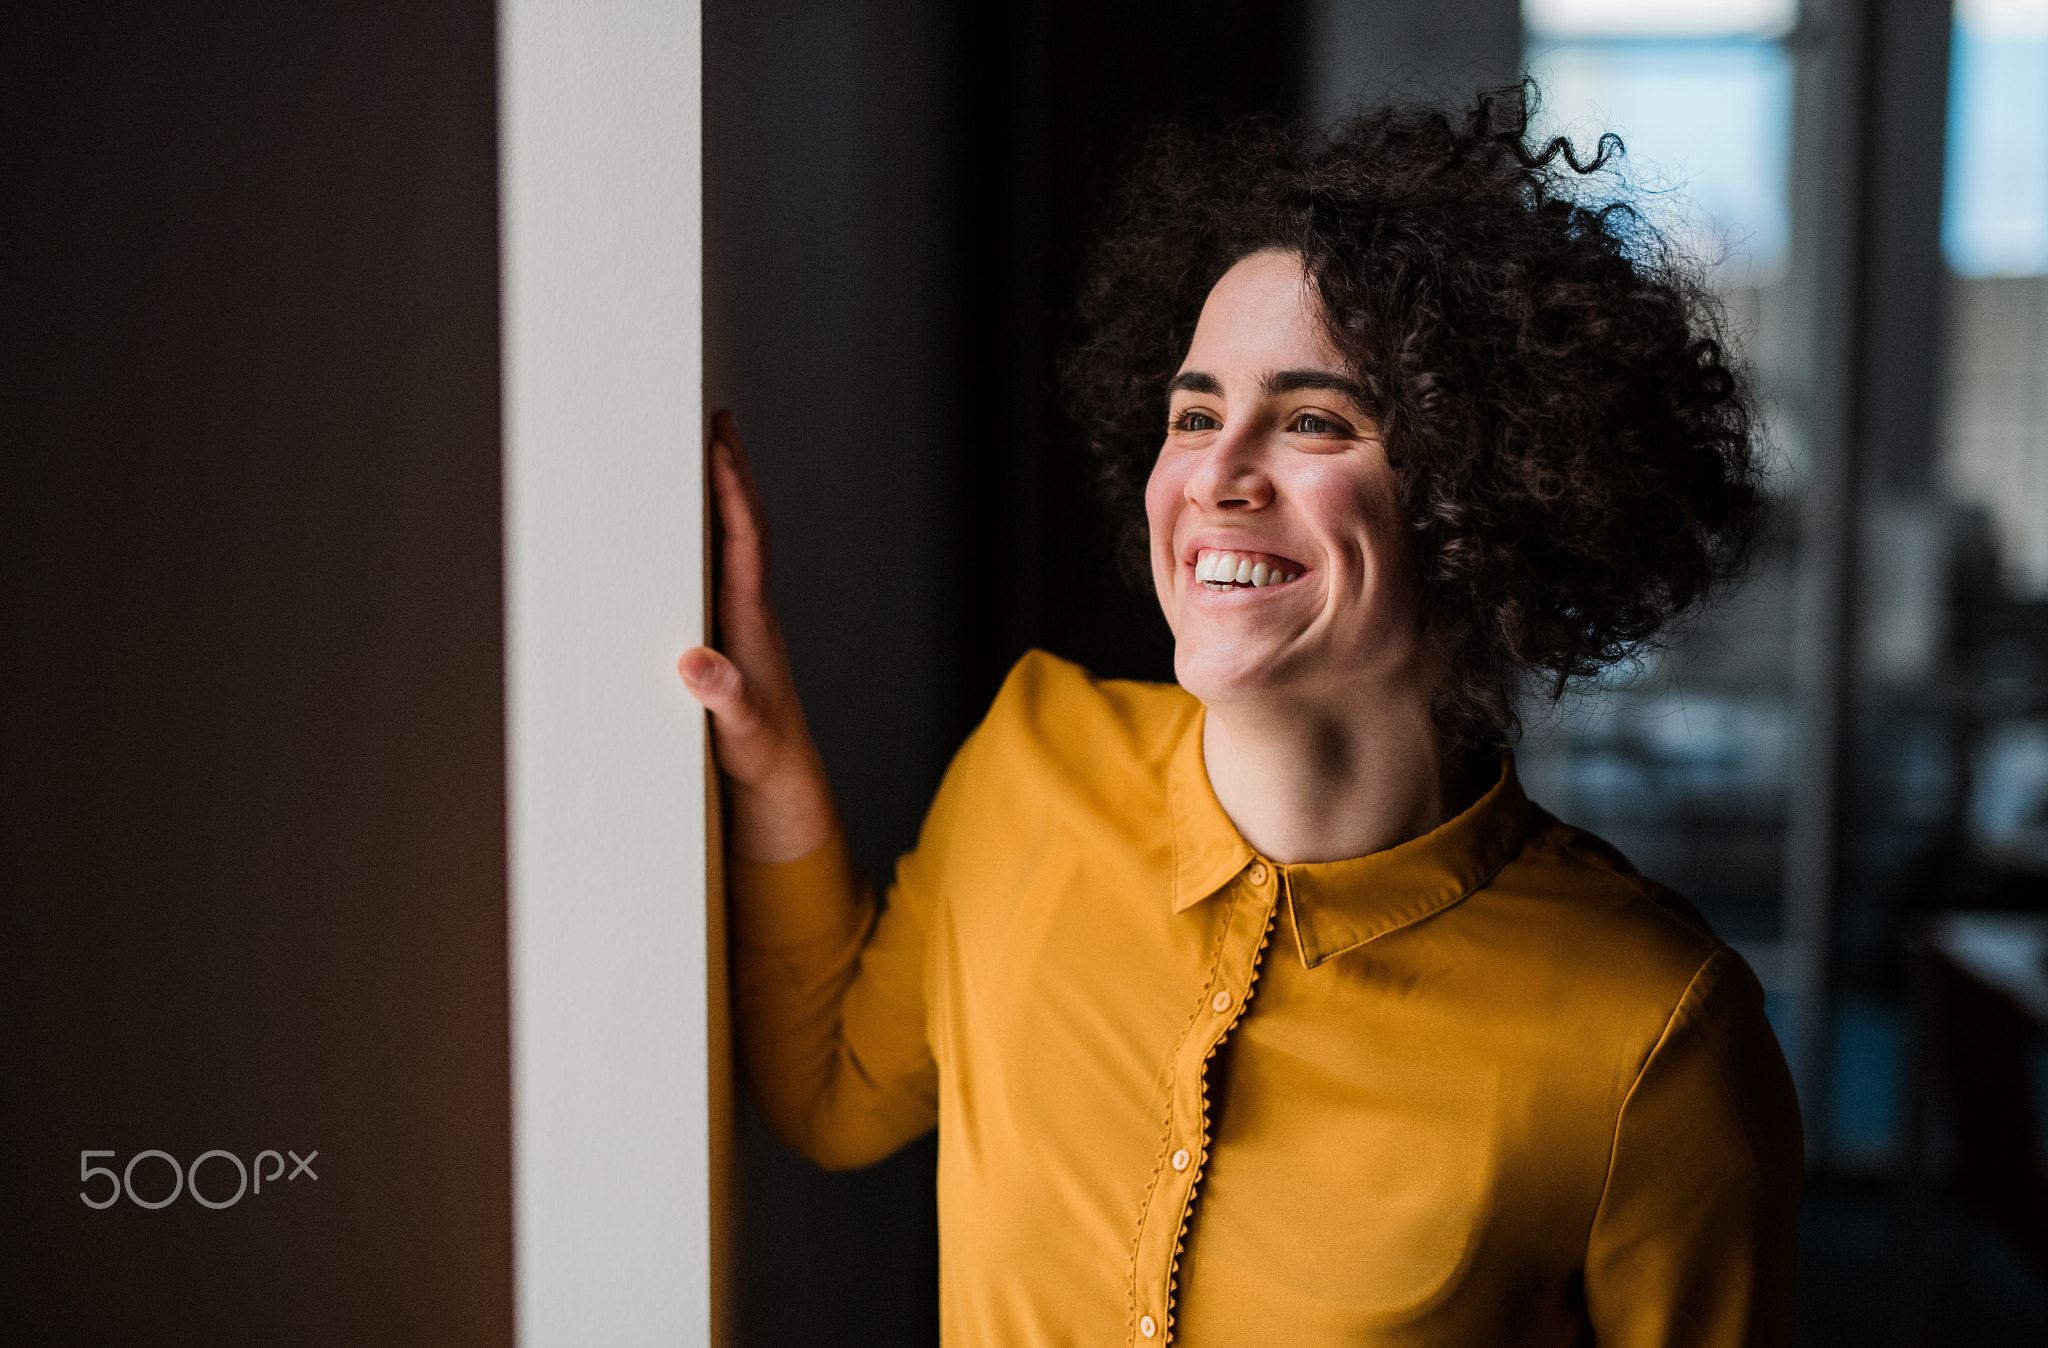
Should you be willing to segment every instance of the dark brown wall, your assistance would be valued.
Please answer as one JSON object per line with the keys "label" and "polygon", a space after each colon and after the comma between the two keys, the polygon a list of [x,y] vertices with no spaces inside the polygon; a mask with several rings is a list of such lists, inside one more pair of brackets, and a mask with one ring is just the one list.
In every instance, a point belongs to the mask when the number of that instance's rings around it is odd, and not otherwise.
{"label": "dark brown wall", "polygon": [[[195,3],[46,5],[6,34],[4,247],[7,656],[0,994],[6,1028],[4,1335],[16,1343],[507,1343],[511,1308],[505,956],[492,8],[481,2]],[[78,1196],[82,1148],[161,1149],[188,1163],[207,1149],[319,1151],[318,1178],[274,1183],[231,1208],[87,1209]],[[202,1176],[213,1197],[232,1191],[232,1167],[216,1160]],[[137,1186],[169,1185],[169,1171],[145,1161]]]}

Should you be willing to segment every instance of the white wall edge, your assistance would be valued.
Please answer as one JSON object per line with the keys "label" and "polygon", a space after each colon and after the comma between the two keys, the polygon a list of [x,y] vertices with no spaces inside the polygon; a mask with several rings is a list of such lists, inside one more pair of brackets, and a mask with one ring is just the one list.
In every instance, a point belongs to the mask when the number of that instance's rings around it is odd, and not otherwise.
{"label": "white wall edge", "polygon": [[672,673],[675,656],[703,637],[700,23],[696,0],[502,0],[499,10],[500,181],[516,1322],[522,1346],[711,1344],[713,1321],[713,1075],[704,722]]}

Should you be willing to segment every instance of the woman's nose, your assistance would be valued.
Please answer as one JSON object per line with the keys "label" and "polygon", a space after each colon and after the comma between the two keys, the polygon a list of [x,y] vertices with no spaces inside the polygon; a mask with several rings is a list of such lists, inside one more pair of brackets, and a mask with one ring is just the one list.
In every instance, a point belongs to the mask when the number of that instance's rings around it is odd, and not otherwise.
{"label": "woman's nose", "polygon": [[1273,498],[1272,484],[1265,470],[1261,442],[1252,435],[1232,435],[1226,432],[1210,448],[1188,482],[1188,497],[1194,503],[1216,510],[1256,510],[1270,504]]}

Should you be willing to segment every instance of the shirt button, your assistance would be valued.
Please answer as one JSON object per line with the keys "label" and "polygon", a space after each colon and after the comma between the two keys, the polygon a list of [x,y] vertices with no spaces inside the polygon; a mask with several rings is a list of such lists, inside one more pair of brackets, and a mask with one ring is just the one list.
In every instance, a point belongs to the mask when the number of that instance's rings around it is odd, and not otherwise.
{"label": "shirt button", "polygon": [[1142,1315],[1139,1320],[1139,1331],[1144,1338],[1150,1339],[1156,1336],[1157,1326],[1153,1318],[1149,1315]]}
{"label": "shirt button", "polygon": [[1248,878],[1253,885],[1262,885],[1266,882],[1268,873],[1267,867],[1262,863],[1255,863],[1250,869]]}
{"label": "shirt button", "polygon": [[1226,990],[1219,990],[1214,994],[1211,1004],[1213,1009],[1220,1013],[1228,1010],[1232,1001],[1231,994]]}
{"label": "shirt button", "polygon": [[1175,1171],[1185,1171],[1189,1166],[1191,1159],[1189,1151],[1184,1148],[1175,1151],[1169,1160]]}

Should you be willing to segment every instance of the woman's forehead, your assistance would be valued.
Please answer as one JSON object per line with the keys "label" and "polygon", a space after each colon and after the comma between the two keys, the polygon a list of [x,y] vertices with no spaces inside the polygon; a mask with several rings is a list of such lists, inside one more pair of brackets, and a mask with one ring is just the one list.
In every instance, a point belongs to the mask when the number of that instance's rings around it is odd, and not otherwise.
{"label": "woman's forehead", "polygon": [[1227,388],[1248,378],[1263,380],[1277,372],[1313,369],[1340,371],[1345,365],[1324,329],[1320,299],[1297,254],[1269,251],[1251,255],[1235,264],[1213,287],[1203,307],[1186,359],[1177,374],[1204,374]]}

